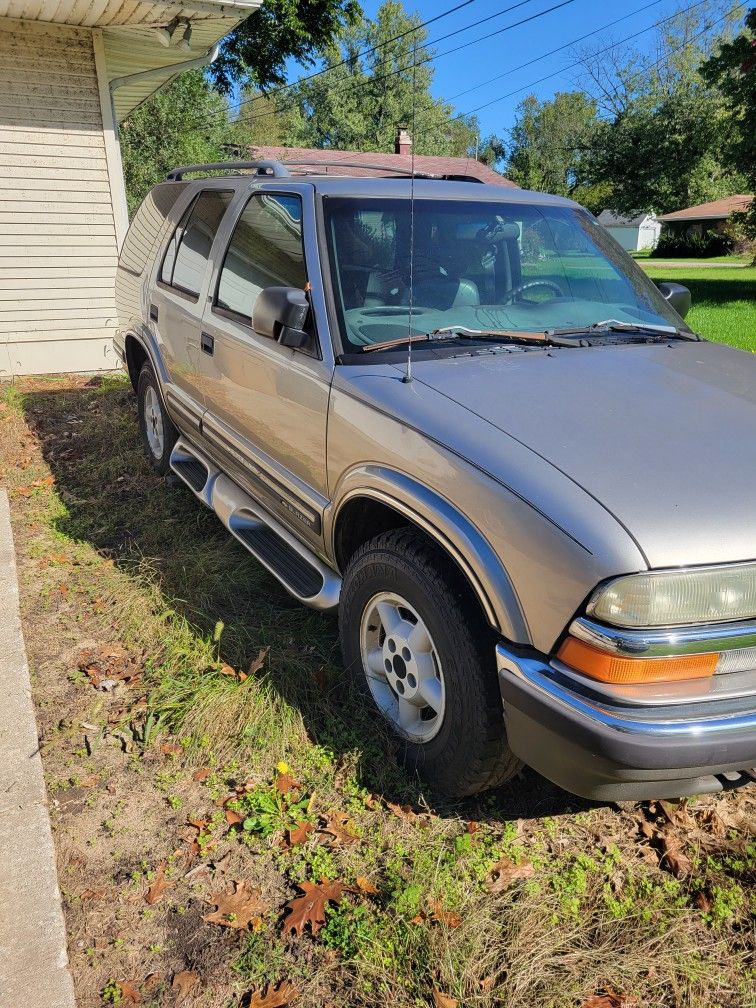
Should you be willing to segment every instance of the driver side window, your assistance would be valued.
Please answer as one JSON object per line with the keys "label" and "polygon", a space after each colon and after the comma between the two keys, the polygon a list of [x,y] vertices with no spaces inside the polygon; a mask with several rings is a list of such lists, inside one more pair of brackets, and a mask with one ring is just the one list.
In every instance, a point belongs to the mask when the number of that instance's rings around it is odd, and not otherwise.
{"label": "driver side window", "polygon": [[293,195],[283,195],[260,192],[252,196],[243,211],[233,231],[220,273],[217,287],[214,310],[250,325],[256,299],[265,287],[280,286],[304,288],[307,281],[302,240],[302,209],[300,197]]}

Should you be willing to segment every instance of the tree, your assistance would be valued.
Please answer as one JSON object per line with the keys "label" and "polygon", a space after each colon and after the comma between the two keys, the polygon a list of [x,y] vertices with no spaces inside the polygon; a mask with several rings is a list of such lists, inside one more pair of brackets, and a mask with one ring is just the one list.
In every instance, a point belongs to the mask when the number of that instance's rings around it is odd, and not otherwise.
{"label": "tree", "polygon": [[[724,42],[717,53],[709,57],[700,69],[704,79],[719,88],[729,101],[725,115],[727,127],[727,149],[735,165],[744,175],[749,193],[756,194],[756,8],[752,8],[746,17],[744,31],[733,40]],[[743,221],[747,236],[756,241],[756,198],[752,204]]]}
{"label": "tree", "polygon": [[361,13],[358,0],[265,0],[261,7],[242,23],[225,39],[219,56],[210,71],[213,82],[222,93],[229,94],[238,85],[264,89],[285,84],[286,61],[292,59],[306,66],[311,66],[315,63],[319,49],[328,44],[339,32],[358,18]]}
{"label": "tree", "polygon": [[133,212],[152,186],[162,179],[171,168],[181,164],[200,163],[224,158],[223,144],[233,138],[233,129],[229,123],[227,101],[212,88],[202,71],[196,70],[183,73],[158,91],[133,111],[121,125],[120,132],[121,149],[129,210]]}
{"label": "tree", "polygon": [[425,45],[427,37],[418,15],[408,15],[400,3],[389,0],[381,5],[375,21],[362,17],[343,27],[336,38],[322,49],[321,55],[326,73],[301,82],[275,101],[279,111],[264,110],[262,103],[251,104],[239,127],[260,130],[260,122],[274,123],[281,143],[289,146],[384,151],[393,151],[397,127],[411,128],[415,124],[413,141],[416,153],[466,155],[473,151],[479,130],[476,118],[455,116],[452,106],[433,97],[430,90],[433,78],[432,53]]}
{"label": "tree", "polygon": [[523,187],[576,198],[594,210],[597,199],[603,202],[607,195],[587,183],[587,162],[591,155],[593,139],[599,127],[596,102],[582,91],[557,92],[553,99],[541,102],[533,95],[526,97],[518,106],[515,123],[511,133],[511,144],[504,174]]}
{"label": "tree", "polygon": [[659,31],[654,59],[650,63],[637,53],[618,54],[610,61],[584,60],[585,76],[604,117],[593,138],[591,156],[587,163],[593,183],[611,183],[611,209],[630,214],[646,210],[668,212],[737,192],[744,182],[727,155],[727,103],[721,91],[702,77],[701,66],[721,35],[713,30],[717,22],[725,21],[725,33],[733,20],[730,14],[718,16],[721,6],[718,1],[685,11],[666,21],[664,29]]}

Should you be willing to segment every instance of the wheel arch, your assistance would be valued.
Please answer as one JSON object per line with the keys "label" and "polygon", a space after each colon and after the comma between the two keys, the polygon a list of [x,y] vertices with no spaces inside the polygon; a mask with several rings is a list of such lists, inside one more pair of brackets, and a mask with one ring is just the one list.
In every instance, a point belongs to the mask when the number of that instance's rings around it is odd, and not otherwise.
{"label": "wheel arch", "polygon": [[487,622],[509,640],[524,644],[531,643],[529,629],[513,584],[503,564],[486,539],[468,518],[441,495],[408,475],[379,466],[366,465],[352,471],[342,482],[337,504],[332,508],[329,534],[333,555],[342,573],[351,556],[362,543],[382,532],[407,524],[413,525],[436,543],[461,575],[479,604]]}

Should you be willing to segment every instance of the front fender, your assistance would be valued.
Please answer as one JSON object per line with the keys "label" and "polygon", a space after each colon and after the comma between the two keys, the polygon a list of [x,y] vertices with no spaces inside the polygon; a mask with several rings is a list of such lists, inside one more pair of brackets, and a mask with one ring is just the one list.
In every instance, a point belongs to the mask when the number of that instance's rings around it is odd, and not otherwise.
{"label": "front fender", "polygon": [[324,531],[331,555],[335,555],[335,534],[342,509],[350,501],[358,497],[368,497],[390,506],[431,536],[455,561],[467,578],[476,594],[491,625],[497,628],[508,640],[523,644],[532,644],[531,636],[522,607],[509,575],[495,551],[469,518],[438,493],[406,474],[378,464],[363,464],[348,471],[339,482],[332,502],[324,515]]}

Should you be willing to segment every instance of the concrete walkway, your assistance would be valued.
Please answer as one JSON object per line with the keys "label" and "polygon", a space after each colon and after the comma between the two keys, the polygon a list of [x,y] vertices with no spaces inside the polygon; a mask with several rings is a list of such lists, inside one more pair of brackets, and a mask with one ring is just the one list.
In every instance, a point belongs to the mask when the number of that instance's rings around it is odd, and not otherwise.
{"label": "concrete walkway", "polygon": [[27,662],[21,628],[16,567],[6,492],[0,489],[0,1008],[75,1008],[73,985],[68,968],[65,927],[57,879],[55,859]]}
{"label": "concrete walkway", "polygon": [[635,261],[643,267],[656,267],[688,269],[743,269],[748,268],[749,263],[713,262],[690,260],[691,261],[654,259],[636,259]]}

